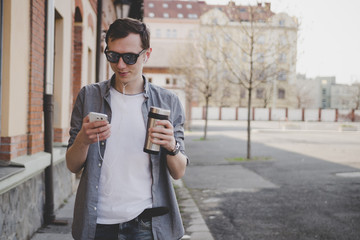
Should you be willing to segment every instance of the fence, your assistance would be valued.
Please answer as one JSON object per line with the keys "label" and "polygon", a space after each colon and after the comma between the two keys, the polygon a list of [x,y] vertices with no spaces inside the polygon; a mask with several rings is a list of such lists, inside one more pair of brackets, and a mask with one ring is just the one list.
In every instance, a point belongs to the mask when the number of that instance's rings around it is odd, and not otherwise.
{"label": "fence", "polygon": [[[258,121],[308,121],[331,122],[360,122],[360,110],[348,109],[300,109],[276,108],[252,108],[250,111],[250,116],[251,120]],[[208,120],[248,120],[248,108],[209,107],[208,112]],[[192,107],[191,114],[191,118],[194,120],[198,120],[205,119],[206,109],[205,107]]]}

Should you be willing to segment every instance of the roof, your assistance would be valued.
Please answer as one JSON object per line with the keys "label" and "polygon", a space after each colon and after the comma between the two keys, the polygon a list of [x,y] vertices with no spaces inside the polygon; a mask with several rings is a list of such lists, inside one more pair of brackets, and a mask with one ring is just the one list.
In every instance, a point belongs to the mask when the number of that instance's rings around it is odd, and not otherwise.
{"label": "roof", "polygon": [[183,19],[198,19],[204,13],[212,9],[216,8],[224,12],[228,16],[231,21],[249,21],[251,18],[251,14],[257,20],[265,20],[275,14],[270,10],[271,6],[269,2],[264,4],[260,3],[254,6],[235,5],[234,1],[230,1],[228,5],[209,5],[204,2],[206,1],[193,1],[165,0],[144,0],[144,17],[150,18]]}

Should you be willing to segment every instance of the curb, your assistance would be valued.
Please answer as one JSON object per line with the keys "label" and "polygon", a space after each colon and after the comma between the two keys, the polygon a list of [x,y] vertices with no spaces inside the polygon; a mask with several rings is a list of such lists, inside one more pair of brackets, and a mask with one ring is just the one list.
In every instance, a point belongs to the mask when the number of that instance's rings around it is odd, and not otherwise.
{"label": "curb", "polygon": [[183,181],[181,180],[174,180],[173,182],[178,200],[180,211],[184,225],[185,230],[185,234],[181,240],[214,240],[213,236],[211,235],[210,231],[205,222],[195,202],[191,196],[189,191],[184,185]]}

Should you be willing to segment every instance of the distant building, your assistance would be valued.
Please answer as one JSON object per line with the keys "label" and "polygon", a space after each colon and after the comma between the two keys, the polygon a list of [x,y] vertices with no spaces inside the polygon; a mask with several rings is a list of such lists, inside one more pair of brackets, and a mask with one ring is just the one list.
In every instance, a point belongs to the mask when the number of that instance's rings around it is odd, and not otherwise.
{"label": "distant building", "polygon": [[293,86],[293,93],[296,97],[298,101],[296,106],[299,108],[303,108],[344,109],[358,109],[360,105],[360,83],[353,83],[352,85],[342,84],[336,84],[336,78],[333,76],[319,76],[313,79],[312,78],[308,78],[304,75],[298,73],[296,82]]}
{"label": "distant building", "polygon": [[[216,37],[222,36],[221,47],[230,45],[229,38],[238,39],[239,44],[245,45],[250,41],[246,39],[246,34],[239,35],[241,26],[250,27],[249,23],[252,19],[257,30],[267,28],[256,39],[257,52],[253,55],[258,66],[266,66],[266,70],[258,69],[254,80],[263,82],[253,92],[254,106],[259,106],[285,107],[294,104],[295,100],[291,98],[289,83],[294,83],[296,79],[296,53],[297,31],[297,20],[284,13],[276,14],[272,12],[270,3],[260,4],[253,6],[245,6],[237,5],[231,0],[228,5],[208,5],[203,1],[176,1],[144,0],[144,22],[148,24],[152,32],[151,44],[153,48],[152,55],[144,69],[144,73],[155,83],[174,90],[180,97],[187,108],[195,104],[204,105],[201,96],[192,97],[191,101],[186,97],[184,81],[190,80],[175,74],[171,70],[175,58],[180,56],[181,48],[190,44],[198,44],[200,36],[206,34],[206,28],[222,26],[224,32],[219,31]],[[219,63],[216,67],[219,73],[219,81],[222,81],[217,90],[223,92],[212,96],[211,106],[246,106],[247,92],[238,85],[229,85],[230,71],[226,69],[223,55],[216,57]],[[245,61],[249,61],[249,57],[238,48],[233,51],[239,52],[238,56],[239,64],[246,66]],[[277,47],[272,47],[270,51],[260,51],[271,45],[276,43]],[[253,11],[256,15],[250,15]]]}
{"label": "distant building", "polygon": [[340,109],[359,109],[360,86],[359,84],[345,85],[347,84],[345,84],[336,84],[331,86],[331,99],[330,106],[331,108]]}
{"label": "distant building", "polygon": [[319,79],[317,79],[307,78],[306,75],[302,74],[297,74],[296,78],[296,82],[292,85],[292,93],[296,99],[296,103],[295,107],[298,108],[308,108],[312,109],[321,108],[321,85]]}
{"label": "distant building", "polygon": [[319,81],[321,85],[321,108],[330,108],[331,106],[331,90],[332,86],[336,84],[336,78],[333,76],[329,76],[331,77],[317,77],[315,80]]}

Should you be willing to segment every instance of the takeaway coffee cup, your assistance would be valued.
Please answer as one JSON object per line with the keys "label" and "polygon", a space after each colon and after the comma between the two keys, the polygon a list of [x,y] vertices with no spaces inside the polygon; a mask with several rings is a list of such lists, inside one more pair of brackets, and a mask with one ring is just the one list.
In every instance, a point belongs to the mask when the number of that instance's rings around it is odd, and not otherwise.
{"label": "takeaway coffee cup", "polygon": [[143,151],[147,153],[154,154],[158,154],[160,150],[160,145],[152,143],[150,139],[148,129],[156,126],[156,122],[159,120],[168,120],[170,115],[170,110],[158,108],[159,107],[152,107],[151,106],[149,114],[148,112],[147,132]]}

